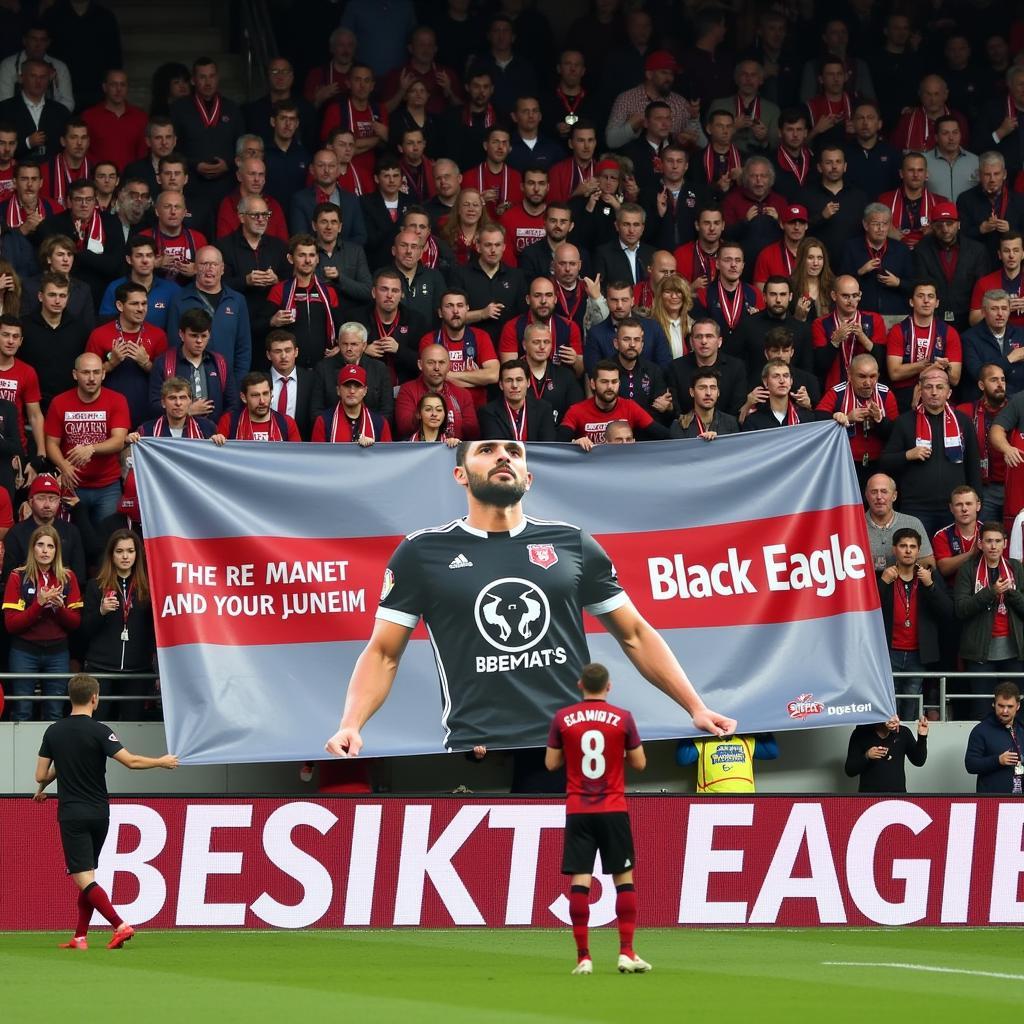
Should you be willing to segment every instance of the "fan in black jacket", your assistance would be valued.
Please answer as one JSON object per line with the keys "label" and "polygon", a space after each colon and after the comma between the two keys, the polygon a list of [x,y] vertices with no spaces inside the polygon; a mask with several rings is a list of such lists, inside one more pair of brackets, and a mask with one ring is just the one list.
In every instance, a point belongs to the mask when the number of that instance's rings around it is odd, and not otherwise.
{"label": "fan in black jacket", "polygon": [[[81,628],[87,643],[85,669],[92,673],[148,673],[152,671],[156,648],[152,604],[144,562],[141,538],[131,530],[119,529],[110,536],[97,577],[89,581],[86,588]],[[106,687],[119,695],[138,696],[139,700],[110,702],[103,712],[104,719],[138,720],[142,717],[143,699],[152,689],[152,681],[147,679],[124,679]]]}
{"label": "fan in black jacket", "polygon": [[531,372],[525,360],[512,360],[500,365],[498,387],[501,392],[501,397],[482,406],[478,412],[481,439],[531,441],[556,441],[555,414],[553,407],[542,399],[530,398],[529,380]]}

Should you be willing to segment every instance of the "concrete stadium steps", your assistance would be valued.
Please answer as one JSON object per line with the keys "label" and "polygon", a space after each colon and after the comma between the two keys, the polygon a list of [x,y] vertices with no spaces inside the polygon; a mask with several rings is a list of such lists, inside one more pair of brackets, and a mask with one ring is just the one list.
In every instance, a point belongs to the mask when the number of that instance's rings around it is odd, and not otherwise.
{"label": "concrete stadium steps", "polygon": [[121,29],[125,66],[129,81],[129,102],[148,110],[152,73],[164,62],[179,61],[187,66],[199,55],[210,56],[218,63],[223,94],[241,102],[246,100],[244,62],[239,55],[225,51],[227,36],[221,25],[222,16],[217,4],[204,0],[176,0],[166,3],[154,3],[149,0],[106,0],[106,4],[117,16]]}

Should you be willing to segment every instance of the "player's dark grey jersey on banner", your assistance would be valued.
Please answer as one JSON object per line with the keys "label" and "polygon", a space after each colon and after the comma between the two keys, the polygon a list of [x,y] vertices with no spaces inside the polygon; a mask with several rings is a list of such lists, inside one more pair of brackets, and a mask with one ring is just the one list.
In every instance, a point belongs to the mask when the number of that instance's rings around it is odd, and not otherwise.
{"label": "player's dark grey jersey on banner", "polygon": [[559,707],[575,699],[574,684],[589,656],[581,610],[597,616],[613,611],[627,601],[608,555],[592,537],[574,525],[525,517],[521,527],[508,533],[488,533],[472,528],[463,519],[410,534],[397,548],[386,569],[377,617],[413,629],[423,617],[433,644],[440,678],[445,745],[450,749],[467,749],[478,744],[496,748],[543,742],[544,725]]}

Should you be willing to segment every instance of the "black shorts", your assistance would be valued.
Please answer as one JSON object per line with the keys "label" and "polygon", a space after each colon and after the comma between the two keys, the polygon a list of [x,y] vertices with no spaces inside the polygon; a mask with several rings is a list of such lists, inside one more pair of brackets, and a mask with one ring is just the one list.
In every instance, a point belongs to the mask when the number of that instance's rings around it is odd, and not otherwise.
{"label": "black shorts", "polygon": [[68,874],[74,874],[97,869],[98,859],[109,829],[109,818],[83,818],[59,821],[61,840]]}
{"label": "black shorts", "polygon": [[568,875],[593,873],[596,853],[600,851],[603,871],[609,874],[620,874],[635,867],[635,855],[628,812],[572,813],[567,815],[565,828],[562,873]]}

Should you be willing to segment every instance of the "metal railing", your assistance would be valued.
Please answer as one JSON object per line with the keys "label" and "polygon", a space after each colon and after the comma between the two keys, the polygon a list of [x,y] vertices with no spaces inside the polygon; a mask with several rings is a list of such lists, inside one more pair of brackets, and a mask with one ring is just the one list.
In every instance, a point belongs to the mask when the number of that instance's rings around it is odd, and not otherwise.
{"label": "metal railing", "polygon": [[[911,671],[892,673],[894,680],[905,678],[921,678],[926,681],[938,679],[938,703],[927,703],[927,694],[895,693],[896,701],[917,701],[919,715],[928,710],[938,710],[940,721],[947,721],[950,704],[959,701],[977,701],[989,699],[986,694],[953,692],[949,689],[950,682],[969,679],[980,679],[1016,682],[1024,690],[1024,673],[1016,673]],[[29,678],[42,680],[49,679],[68,680],[74,673],[0,672],[0,687],[5,680]],[[102,682],[108,680],[146,680],[155,681],[159,678],[157,674],[151,673],[89,673]],[[101,687],[100,702],[137,701],[142,700],[160,702],[162,696],[158,693],[143,695],[124,695],[104,693]],[[19,702],[38,702],[68,699],[66,695],[38,695],[16,696],[5,693],[5,701],[7,705]]]}
{"label": "metal railing", "polygon": [[960,701],[983,701],[992,699],[990,694],[951,692],[949,688],[949,681],[976,679],[1006,681],[1015,682],[1024,692],[1024,673],[998,672],[968,672],[911,671],[891,673],[895,681],[904,678],[920,678],[924,680],[926,689],[929,680],[938,680],[938,703],[927,703],[927,693],[916,694],[900,693],[898,689],[895,694],[898,706],[900,701],[917,701],[920,715],[929,710],[937,710],[939,714],[938,721],[943,722],[951,720],[948,716],[951,704]]}
{"label": "metal railing", "polygon": [[[4,690],[4,702],[8,708],[17,703],[38,703],[70,700],[65,693],[52,695],[36,694],[21,696],[11,695],[3,684],[11,679],[60,680],[66,682],[75,672],[63,673],[11,672],[0,672],[0,685]],[[110,702],[162,702],[160,693],[144,694],[109,694],[104,692],[102,685],[104,681],[146,680],[154,682],[160,677],[155,673],[112,673],[90,672],[101,684],[100,697],[101,705]]]}
{"label": "metal railing", "polygon": [[278,54],[276,41],[268,6],[265,0],[242,0],[240,7],[240,24],[242,55],[244,62],[246,93],[250,101],[268,89],[266,70],[270,60]]}

